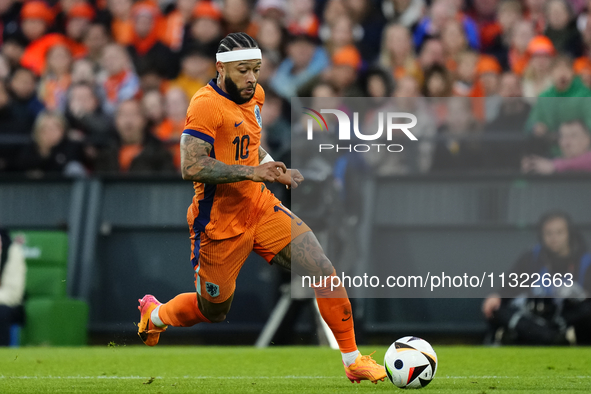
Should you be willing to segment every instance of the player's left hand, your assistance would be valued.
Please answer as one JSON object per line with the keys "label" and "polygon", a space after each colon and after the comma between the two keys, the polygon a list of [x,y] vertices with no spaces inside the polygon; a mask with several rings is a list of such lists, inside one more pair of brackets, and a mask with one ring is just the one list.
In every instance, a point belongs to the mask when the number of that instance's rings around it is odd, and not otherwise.
{"label": "player's left hand", "polygon": [[288,169],[286,173],[283,173],[275,180],[285,185],[287,189],[297,188],[304,179],[301,173],[296,169]]}

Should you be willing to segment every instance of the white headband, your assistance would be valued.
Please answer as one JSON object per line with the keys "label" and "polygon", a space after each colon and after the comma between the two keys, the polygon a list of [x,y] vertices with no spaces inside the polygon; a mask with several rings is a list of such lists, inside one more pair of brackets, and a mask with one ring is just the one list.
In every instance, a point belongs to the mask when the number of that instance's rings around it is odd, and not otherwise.
{"label": "white headband", "polygon": [[223,63],[245,60],[249,60],[262,59],[262,54],[260,49],[256,48],[250,49],[244,49],[220,53],[216,53],[216,61],[219,61]]}

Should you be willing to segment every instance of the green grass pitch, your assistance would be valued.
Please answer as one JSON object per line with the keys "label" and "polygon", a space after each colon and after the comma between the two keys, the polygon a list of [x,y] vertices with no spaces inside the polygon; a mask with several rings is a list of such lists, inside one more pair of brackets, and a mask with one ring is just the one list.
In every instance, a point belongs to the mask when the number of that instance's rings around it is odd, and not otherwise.
{"label": "green grass pitch", "polygon": [[[387,381],[374,385],[366,381],[352,385],[345,376],[338,351],[320,347],[273,347],[266,349],[247,347],[182,347],[106,346],[81,348],[5,348],[0,350],[0,393],[233,393],[389,393],[402,392]],[[420,392],[429,393],[472,393],[476,394],[517,393],[591,393],[591,348],[528,348],[506,347],[502,348],[435,346],[440,362],[435,380]],[[378,346],[373,358],[382,362],[386,348]],[[373,349],[366,347],[360,350],[366,354]]]}

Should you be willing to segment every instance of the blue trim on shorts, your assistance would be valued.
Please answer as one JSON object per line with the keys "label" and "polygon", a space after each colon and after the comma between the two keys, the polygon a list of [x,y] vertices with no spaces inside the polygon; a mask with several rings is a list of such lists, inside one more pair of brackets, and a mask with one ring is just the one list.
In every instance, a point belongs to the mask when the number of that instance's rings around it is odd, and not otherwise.
{"label": "blue trim on shorts", "polygon": [[193,227],[195,235],[195,236],[193,252],[194,256],[191,260],[192,265],[194,270],[197,267],[199,263],[199,258],[201,239],[201,231],[197,229],[195,229],[195,221]]}
{"label": "blue trim on shorts", "polygon": [[[217,184],[205,184],[204,191],[204,195],[203,199],[199,200],[198,204],[199,208],[199,213],[194,223],[194,228],[195,232],[200,231],[205,232],[205,228],[210,221],[211,211],[217,187]],[[215,159],[215,152],[213,148],[209,156]]]}

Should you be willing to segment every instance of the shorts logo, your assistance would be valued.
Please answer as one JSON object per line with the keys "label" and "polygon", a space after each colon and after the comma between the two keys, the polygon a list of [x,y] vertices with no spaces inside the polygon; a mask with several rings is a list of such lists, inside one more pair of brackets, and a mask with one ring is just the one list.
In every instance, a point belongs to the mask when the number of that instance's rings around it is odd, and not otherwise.
{"label": "shorts logo", "polygon": [[262,127],[262,118],[260,109],[258,105],[255,105],[254,113],[259,127]]}
{"label": "shorts logo", "polygon": [[219,286],[213,283],[207,282],[205,282],[205,285],[207,293],[212,297],[216,297],[219,296],[220,292],[219,291]]}

